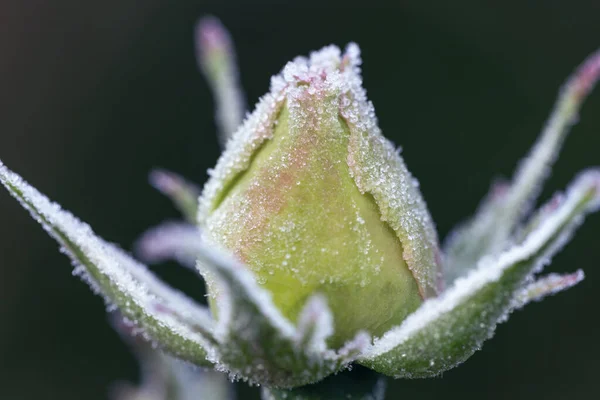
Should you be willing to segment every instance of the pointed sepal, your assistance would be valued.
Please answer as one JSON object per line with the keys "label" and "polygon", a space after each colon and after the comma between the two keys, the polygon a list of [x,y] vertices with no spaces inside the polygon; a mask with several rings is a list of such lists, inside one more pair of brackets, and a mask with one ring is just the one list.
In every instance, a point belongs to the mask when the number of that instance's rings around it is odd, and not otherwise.
{"label": "pointed sepal", "polygon": [[[520,164],[511,183],[494,184],[491,191],[482,203],[474,217],[462,225],[450,235],[445,244],[445,281],[448,286],[455,279],[466,274],[472,265],[476,265],[480,258],[485,255],[498,253],[506,249],[511,239],[520,226],[524,217],[531,211],[542,188],[543,183],[547,178],[569,131],[571,126],[577,121],[580,108],[600,77],[600,50],[588,57],[568,80],[561,90],[552,113],[539,138],[528,155]],[[481,238],[474,242],[474,237]]]}
{"label": "pointed sepal", "polygon": [[517,307],[523,306],[534,301],[540,301],[546,297],[568,289],[580,283],[585,277],[583,270],[577,270],[576,272],[569,274],[557,274],[555,273],[549,274],[538,279],[534,282],[526,286],[517,297]]}
{"label": "pointed sepal", "polygon": [[584,215],[597,209],[600,205],[600,170],[591,170],[581,174],[571,186],[558,206],[554,207],[524,241],[499,255],[485,258],[466,277],[457,279],[454,284],[437,298],[427,301],[398,327],[376,340],[371,348],[362,354],[358,362],[388,376],[413,378],[435,376],[461,363],[479,349],[485,340],[493,335],[496,325],[504,320],[511,311],[523,304],[522,297],[523,290],[527,288],[533,277],[568,240],[576,227],[581,223]]}
{"label": "pointed sepal", "polygon": [[151,185],[166,196],[170,198],[189,223],[195,224],[197,219],[198,199],[201,193],[201,189],[193,183],[173,172],[162,169],[154,169],[149,176],[149,180]]}
{"label": "pointed sepal", "polygon": [[102,295],[110,310],[118,308],[124,316],[138,327],[141,334],[168,352],[197,365],[211,365],[213,341],[212,336],[213,325],[209,311],[159,280],[144,266],[137,262],[123,251],[95,235],[91,228],[51,201],[0,162],[0,181],[14,198],[28,211],[59,244],[64,253],[70,257],[75,267],[75,272],[87,282],[95,292]]}
{"label": "pointed sepal", "polygon": [[212,90],[215,102],[216,120],[220,141],[223,147],[242,122],[246,109],[243,91],[239,82],[239,75],[233,42],[228,32],[218,19],[214,17],[204,17],[198,23],[196,29],[196,36],[197,58],[200,67]]}
{"label": "pointed sepal", "polygon": [[196,226],[191,224],[177,221],[175,222],[169,221],[152,228],[143,233],[134,246],[134,252],[136,256],[144,262],[150,264],[155,264],[171,260],[174,260],[184,266],[195,270],[197,254],[197,243],[202,240],[200,232]]}
{"label": "pointed sepal", "polygon": [[234,400],[233,386],[226,375],[206,368],[199,368],[190,364],[172,357],[158,349],[153,347],[151,342],[136,334],[138,328],[123,318],[119,312],[111,314],[111,321],[114,328],[130,346],[140,365],[141,380],[139,385],[135,385],[128,382],[118,382],[113,385],[110,398],[116,400]]}

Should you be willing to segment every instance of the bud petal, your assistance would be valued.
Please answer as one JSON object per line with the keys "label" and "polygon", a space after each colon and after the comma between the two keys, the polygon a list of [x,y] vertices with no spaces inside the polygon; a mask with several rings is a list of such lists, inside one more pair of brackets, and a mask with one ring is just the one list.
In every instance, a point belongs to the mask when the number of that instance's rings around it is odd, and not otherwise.
{"label": "bud petal", "polygon": [[378,336],[401,321],[421,304],[423,298],[435,295],[438,274],[437,259],[437,239],[434,228],[414,181],[391,144],[382,137],[360,82],[358,47],[352,44],[342,58],[338,48],[331,46],[311,55],[310,59],[300,58],[287,65],[281,75],[273,78],[271,92],[261,100],[256,110],[234,136],[217,165],[201,196],[198,217],[208,236],[231,251],[254,272],[261,284],[271,292],[274,302],[286,317],[295,321],[307,299],[317,292],[324,294],[333,313],[336,327],[331,345],[340,345],[363,328]]}

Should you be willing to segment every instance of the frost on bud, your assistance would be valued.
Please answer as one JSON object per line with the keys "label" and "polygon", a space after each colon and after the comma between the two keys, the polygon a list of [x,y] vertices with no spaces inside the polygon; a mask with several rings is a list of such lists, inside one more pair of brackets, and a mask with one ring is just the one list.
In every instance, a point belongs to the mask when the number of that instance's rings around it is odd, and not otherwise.
{"label": "frost on bud", "polygon": [[[380,133],[371,103],[367,101],[361,85],[359,50],[351,43],[343,56],[337,47],[332,46],[288,64],[280,75],[273,78],[270,92],[259,103],[257,107],[229,142],[201,196],[198,217],[207,237],[228,249],[252,271],[260,284],[272,294],[273,301],[285,316],[295,321],[308,298],[316,292],[324,294],[333,313],[335,332],[330,341],[332,345],[340,345],[362,329],[378,337],[403,320],[427,298],[435,296],[438,290],[438,249],[436,233],[417,186],[395,148]],[[210,295],[218,300],[217,289],[208,278]]]}

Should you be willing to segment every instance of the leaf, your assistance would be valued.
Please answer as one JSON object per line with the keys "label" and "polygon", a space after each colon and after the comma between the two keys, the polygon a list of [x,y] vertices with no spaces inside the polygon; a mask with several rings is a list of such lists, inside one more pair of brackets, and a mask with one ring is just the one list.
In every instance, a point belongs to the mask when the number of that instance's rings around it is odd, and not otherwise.
{"label": "leaf", "polygon": [[[542,184],[550,174],[551,167],[554,163],[571,126],[577,121],[579,111],[583,102],[600,77],[600,50],[586,59],[565,84],[560,93],[552,113],[539,139],[519,166],[511,184],[494,185],[491,192],[481,205],[474,217],[459,227],[449,237],[445,245],[445,280],[448,285],[455,279],[465,274],[484,255],[505,250],[510,239],[521,223],[523,218],[532,208],[542,188]],[[473,242],[474,236],[480,239]]]}
{"label": "leaf", "polygon": [[215,304],[218,320],[215,335],[219,343],[219,363],[217,367],[254,383],[285,388],[296,387],[316,382],[333,373],[340,371],[353,361],[368,344],[371,338],[362,332],[337,351],[328,348],[326,340],[333,332],[333,319],[323,297],[317,294],[310,298],[301,312],[297,327],[285,318],[272,302],[270,293],[259,286],[248,269],[228,255],[203,242],[200,246],[198,254],[200,270],[209,285],[215,288],[212,300]]}
{"label": "leaf", "polygon": [[376,341],[372,347],[361,355],[358,362],[377,371],[396,378],[405,377],[414,378],[435,376],[461,363],[479,349],[485,340],[491,337],[498,323],[504,321],[512,310],[523,303],[519,298],[524,287],[531,279],[567,241],[586,213],[597,210],[600,205],[600,169],[583,172],[570,187],[562,203],[533,230],[524,242],[497,256],[483,259],[476,268],[465,277],[457,279],[453,285],[437,298],[429,300],[405,320],[401,326],[393,329]]}
{"label": "leaf", "polygon": [[213,342],[212,335],[213,325],[209,311],[163,283],[144,267],[115,246],[104,241],[95,235],[89,226],[83,223],[51,201],[28,184],[20,176],[7,169],[0,161],[0,180],[10,193],[44,228],[61,246],[62,251],[70,257],[75,267],[75,272],[87,282],[95,292],[103,296],[110,310],[118,308],[124,316],[140,328],[145,337],[154,342],[168,352],[198,365],[211,365]]}
{"label": "leaf", "polygon": [[165,195],[170,198],[189,223],[195,224],[197,219],[198,201],[201,191],[199,187],[180,176],[172,172],[161,169],[154,169],[149,176],[149,180],[152,186]]}
{"label": "leaf", "polygon": [[230,36],[219,20],[213,17],[204,17],[198,23],[196,29],[196,36],[197,58],[200,66],[212,90],[215,101],[216,119],[221,145],[225,146],[231,136],[242,123],[246,109],[243,91],[239,83],[239,75],[234,47]]}
{"label": "leaf", "polygon": [[262,392],[262,400],[384,400],[386,387],[385,377],[371,370],[357,366],[351,370],[342,372],[327,378],[320,382],[315,384],[289,390],[263,387]]}

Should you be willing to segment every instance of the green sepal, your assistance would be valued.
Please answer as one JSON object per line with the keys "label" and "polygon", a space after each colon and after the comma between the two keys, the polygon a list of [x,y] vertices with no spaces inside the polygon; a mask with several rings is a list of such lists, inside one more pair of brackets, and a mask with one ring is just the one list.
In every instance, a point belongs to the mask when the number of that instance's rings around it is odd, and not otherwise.
{"label": "green sepal", "polygon": [[498,256],[485,259],[468,275],[455,281],[454,285],[437,298],[427,301],[399,327],[392,330],[374,343],[373,347],[361,355],[358,362],[379,372],[397,378],[418,378],[435,376],[460,364],[481,347],[484,341],[492,336],[498,323],[503,322],[511,311],[523,305],[523,292],[529,285],[533,277],[566,242],[584,215],[598,208],[600,201],[600,170],[591,170],[581,174],[568,191],[563,200],[528,236],[524,241]]}
{"label": "green sepal", "polygon": [[20,176],[9,170],[0,161],[0,180],[9,192],[60,245],[63,252],[71,258],[77,274],[90,285],[93,291],[102,295],[110,310],[118,308],[124,317],[137,326],[146,339],[151,341],[164,350],[196,365],[209,366],[213,343],[212,334],[213,325],[208,310],[194,302],[162,282],[151,273],[144,265],[140,264],[120,249],[96,236],[88,225],[81,222],[71,214],[65,211],[23,180]]}

